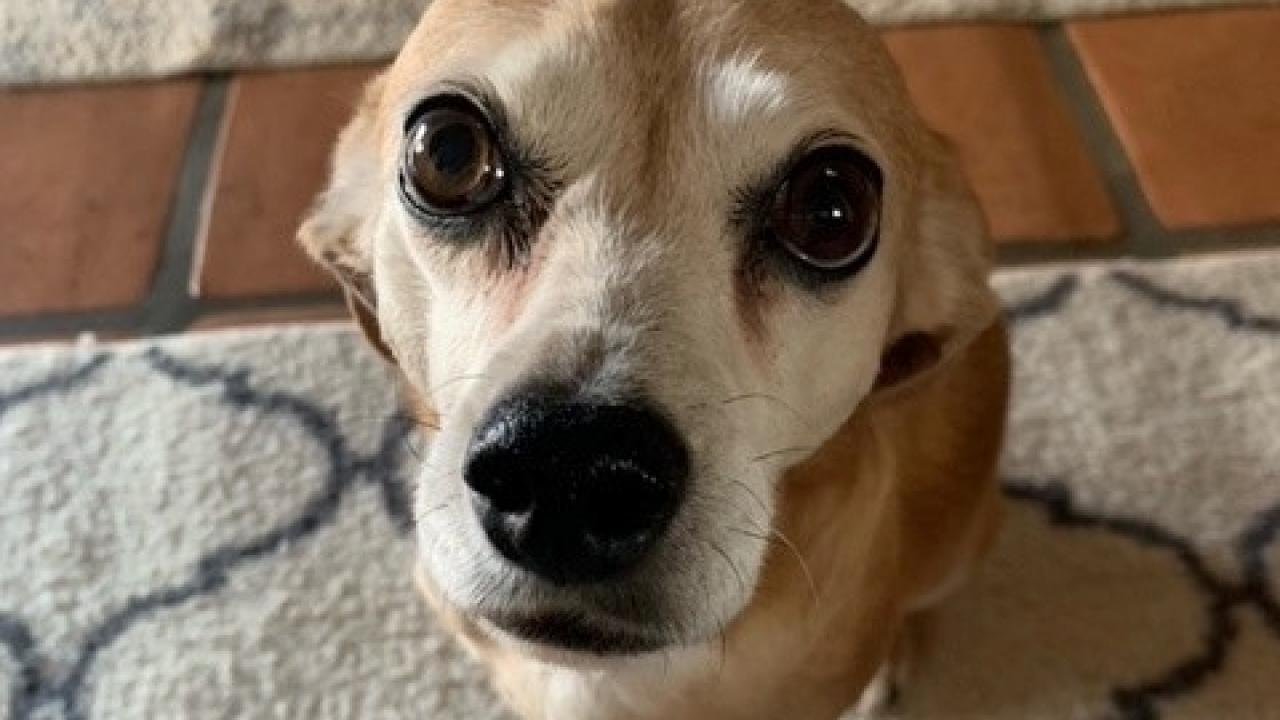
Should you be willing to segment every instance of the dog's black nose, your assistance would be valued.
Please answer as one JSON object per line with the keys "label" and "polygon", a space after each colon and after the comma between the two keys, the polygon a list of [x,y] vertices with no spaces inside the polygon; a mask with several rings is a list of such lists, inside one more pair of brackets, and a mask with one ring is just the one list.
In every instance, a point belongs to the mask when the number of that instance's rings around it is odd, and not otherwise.
{"label": "dog's black nose", "polygon": [[641,404],[607,404],[559,399],[543,392],[517,395],[498,404],[477,429],[470,446],[464,474],[486,535],[497,550],[513,563],[557,585],[582,584],[607,580],[635,566],[664,533],[683,496],[689,470],[688,450],[672,425],[656,411]]}

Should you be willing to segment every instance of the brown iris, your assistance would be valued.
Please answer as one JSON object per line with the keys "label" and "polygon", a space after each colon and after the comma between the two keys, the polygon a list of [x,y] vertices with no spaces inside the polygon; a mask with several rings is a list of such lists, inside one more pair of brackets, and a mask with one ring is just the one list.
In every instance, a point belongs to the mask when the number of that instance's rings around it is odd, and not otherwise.
{"label": "brown iris", "polygon": [[406,140],[401,172],[408,199],[419,209],[437,215],[463,215],[476,212],[491,203],[505,187],[506,173],[501,152],[490,125],[483,113],[467,101],[457,98],[451,98],[422,110],[411,122]]}
{"label": "brown iris", "polygon": [[869,258],[874,249],[879,231],[882,177],[878,168],[869,158],[852,148],[840,146],[815,149],[795,165],[777,191],[773,203],[770,226],[774,236],[789,253],[806,264],[822,270],[843,270],[856,267]]}

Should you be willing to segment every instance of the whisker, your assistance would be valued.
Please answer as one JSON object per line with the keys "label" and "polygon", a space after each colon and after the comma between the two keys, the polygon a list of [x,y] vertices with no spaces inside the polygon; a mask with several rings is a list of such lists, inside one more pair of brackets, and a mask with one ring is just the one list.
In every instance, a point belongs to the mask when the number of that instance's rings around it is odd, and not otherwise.
{"label": "whisker", "polygon": [[712,549],[715,552],[721,556],[735,577],[739,585],[740,593],[745,597],[747,593],[746,583],[739,570],[723,547],[713,541],[708,540],[707,543]]}
{"label": "whisker", "polygon": [[442,423],[438,421],[429,421],[414,417],[409,417],[408,422],[416,428],[437,432],[442,429]]}
{"label": "whisker", "polygon": [[815,608],[822,606],[821,597],[809,565],[797,547],[786,535],[776,528],[770,528],[768,534],[762,534],[742,528],[731,527],[730,530],[761,541],[768,542],[776,541],[786,548],[796,560],[799,568],[806,581]]}
{"label": "whisker", "polygon": [[730,527],[729,530],[757,540],[768,543],[771,539],[768,534],[768,533],[757,530],[751,530],[746,528]]}
{"label": "whisker", "polygon": [[433,386],[427,390],[425,394],[429,397],[433,396],[445,388],[458,382],[491,379],[490,375],[486,373],[472,373],[470,374],[462,374],[455,376]]}
{"label": "whisker", "polygon": [[782,398],[774,394],[763,392],[748,392],[731,396],[720,401],[721,406],[726,407],[748,401],[766,401],[782,408],[792,415],[808,428],[814,427],[811,420],[803,413]]}
{"label": "whisker", "polygon": [[722,676],[727,668],[727,655],[728,651],[727,646],[728,642],[727,635],[727,624],[722,620],[718,622],[718,629],[720,660],[720,664],[718,672]]}
{"label": "whisker", "polygon": [[809,445],[811,446],[799,446],[783,448],[770,451],[751,458],[750,463],[757,463],[778,457],[791,454],[799,454],[816,452],[820,446]]}
{"label": "whisker", "polygon": [[400,413],[392,412],[379,415],[359,415],[340,413],[336,416],[338,421],[345,423],[374,424],[384,425],[389,421],[393,421],[398,420],[411,421],[410,418]]}
{"label": "whisker", "polygon": [[454,498],[450,498],[430,508],[425,512],[422,515],[419,519],[424,520],[433,514],[447,508],[452,502]]}
{"label": "whisker", "polygon": [[[793,556],[804,578],[815,608],[822,606],[821,596],[809,564],[793,541],[781,531],[755,518],[730,496],[719,494],[709,494],[705,490],[698,494],[705,500],[724,502],[739,513],[746,522],[755,527],[755,530],[734,526],[726,526],[729,530],[768,544],[779,543]],[[742,487],[760,506],[766,519],[770,518],[767,508],[757,494],[743,482],[735,479],[734,483]],[[739,576],[740,583],[741,576],[737,569],[727,557],[722,548],[712,545],[726,560]]]}
{"label": "whisker", "polygon": [[[719,543],[708,541],[708,545],[723,559],[738,582],[741,597],[745,599],[748,595],[746,583],[739,568],[733,563],[732,559]],[[724,620],[717,620],[720,660],[718,673],[723,674],[727,665],[727,629]],[[710,601],[711,595],[709,591],[706,595],[707,599],[708,614],[711,615]]]}
{"label": "whisker", "polygon": [[749,400],[767,400],[775,402],[791,409],[785,402],[770,394],[757,392],[752,392],[731,396],[720,401],[722,405],[730,405]]}
{"label": "whisker", "polygon": [[[748,495],[757,505],[760,509],[762,516],[768,518],[771,514],[769,507],[762,499],[759,494],[755,492],[752,488],[740,479],[734,478],[732,482],[743,489]],[[743,512],[745,516],[750,517],[750,514]]]}
{"label": "whisker", "polygon": [[[718,673],[723,675],[727,666],[728,643],[727,634],[727,626],[725,620],[721,619],[716,619],[719,657],[719,664]],[[745,588],[745,586],[742,582],[740,573],[729,559],[727,555],[717,548],[736,575],[739,579],[740,584]],[[711,594],[709,591],[705,593],[708,616],[712,616],[711,599]]]}
{"label": "whisker", "polygon": [[422,452],[414,446],[411,436],[406,436],[403,440],[404,445],[415,460],[420,464],[424,462]]}
{"label": "whisker", "polygon": [[393,419],[398,419],[415,427],[436,431],[441,429],[439,424],[422,419],[406,413],[391,413],[384,415],[339,415],[338,420],[343,423],[370,424],[382,425]]}

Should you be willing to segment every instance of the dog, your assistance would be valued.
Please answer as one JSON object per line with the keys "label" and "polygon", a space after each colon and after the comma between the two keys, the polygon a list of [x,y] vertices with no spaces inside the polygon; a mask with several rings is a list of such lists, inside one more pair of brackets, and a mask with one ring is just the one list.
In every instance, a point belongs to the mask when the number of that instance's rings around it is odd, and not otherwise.
{"label": "dog", "polygon": [[992,252],[983,220],[948,146],[921,122],[875,32],[839,0],[435,0],[391,67],[372,82],[335,151],[332,178],[299,231],[302,246],[341,281],[358,325],[401,376],[408,405],[431,442],[415,478],[416,574],[440,617],[487,667],[501,696],[524,718],[853,718],[883,706],[908,667],[930,610],[965,579],[996,533],[1001,506],[994,471],[1003,436],[1009,379],[1007,336],[988,278]]}

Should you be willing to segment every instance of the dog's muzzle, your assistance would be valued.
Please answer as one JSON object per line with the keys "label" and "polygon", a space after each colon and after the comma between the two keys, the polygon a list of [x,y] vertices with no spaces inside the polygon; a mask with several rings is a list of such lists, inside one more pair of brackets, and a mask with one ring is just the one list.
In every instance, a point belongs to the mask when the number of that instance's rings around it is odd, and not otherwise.
{"label": "dog's muzzle", "polygon": [[472,493],[473,505],[490,544],[511,563],[557,586],[584,585],[612,580],[637,567],[665,533],[685,494],[690,465],[688,448],[671,423],[652,406],[642,401],[615,403],[568,399],[552,390],[523,391],[498,403],[476,430],[470,444],[463,476]]}

